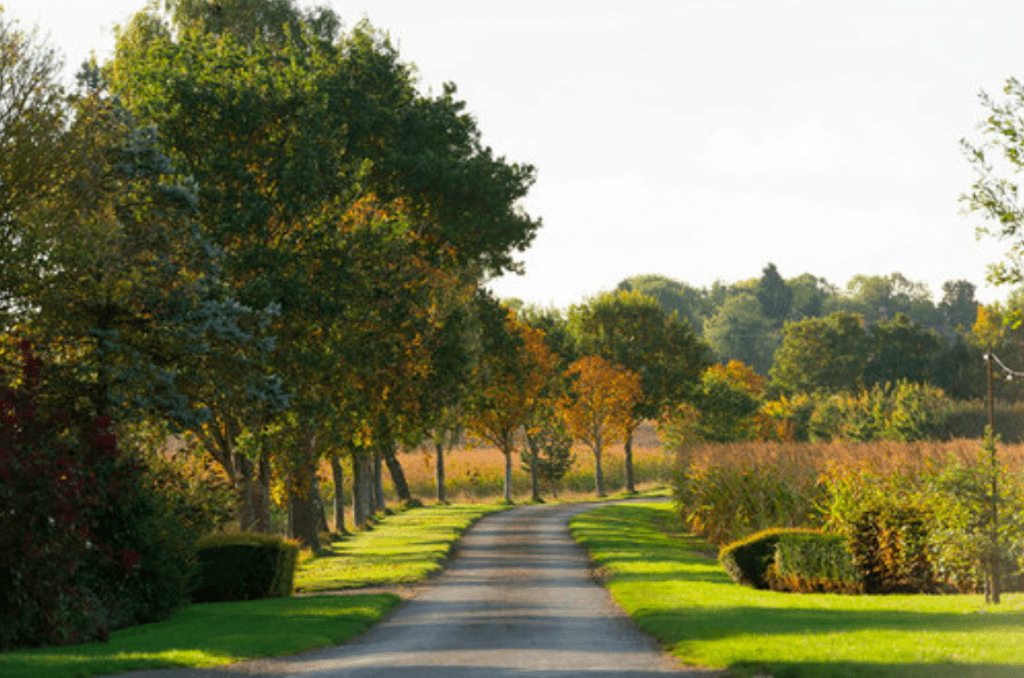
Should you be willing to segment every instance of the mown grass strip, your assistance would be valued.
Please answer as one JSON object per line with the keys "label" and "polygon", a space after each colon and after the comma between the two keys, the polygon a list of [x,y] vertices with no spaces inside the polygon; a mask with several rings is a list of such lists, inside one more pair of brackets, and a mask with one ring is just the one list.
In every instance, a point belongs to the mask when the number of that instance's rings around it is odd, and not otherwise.
{"label": "mown grass strip", "polygon": [[613,595],[640,627],[657,638],[673,655],[690,664],[732,669],[737,676],[766,675],[799,678],[893,677],[900,678],[1019,678],[1024,675],[1024,594],[1005,594],[1001,605],[986,607],[980,595],[927,596],[923,595],[855,596],[820,594],[788,594],[754,590],[732,583],[704,541],[675,533],[671,504],[632,504],[603,507],[573,518],[570,529],[608,576],[607,584]]}
{"label": "mown grass strip", "polygon": [[453,544],[470,525],[484,515],[509,508],[503,504],[465,504],[461,505],[442,505],[406,510],[385,518],[371,529],[329,544],[319,555],[304,559],[298,568],[295,579],[295,592],[312,592],[417,582],[440,570]]}
{"label": "mown grass strip", "polygon": [[139,626],[113,632],[109,642],[24,650],[0,654],[0,674],[6,678],[74,678],[144,669],[209,667],[262,657],[285,655],[344,642],[368,629],[401,600],[398,596],[390,594],[343,596],[321,596],[226,603],[193,604],[167,621]]}

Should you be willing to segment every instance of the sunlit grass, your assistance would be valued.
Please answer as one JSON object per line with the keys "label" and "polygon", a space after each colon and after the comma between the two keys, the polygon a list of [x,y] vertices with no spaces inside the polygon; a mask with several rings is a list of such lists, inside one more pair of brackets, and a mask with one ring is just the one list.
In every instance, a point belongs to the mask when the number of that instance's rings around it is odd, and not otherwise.
{"label": "sunlit grass", "polygon": [[0,654],[0,674],[6,678],[68,678],[146,669],[216,666],[260,657],[284,655],[341,643],[363,632],[375,623],[401,599],[396,594],[321,596],[226,603],[194,604],[167,621],[139,626],[113,632],[109,643],[91,643],[72,646],[24,650]]}
{"label": "sunlit grass", "polygon": [[466,528],[483,515],[505,509],[505,505],[493,504],[444,505],[411,509],[386,517],[370,529],[331,543],[318,556],[304,555],[296,573],[295,586],[297,593],[361,587],[374,585],[418,582],[440,569],[452,546]]}
{"label": "sunlit grass", "polygon": [[755,590],[733,584],[713,557],[714,549],[696,538],[675,534],[671,504],[634,504],[600,508],[574,518],[570,526],[577,539],[586,544],[599,567],[606,573],[612,594],[642,628],[656,637],[672,654],[691,664],[732,669],[737,675],[806,676],[821,677],[874,676],[961,678],[971,676],[1024,677],[1024,594],[1004,595],[1002,605],[986,607],[979,595],[923,595],[847,596],[824,594],[789,594]]}

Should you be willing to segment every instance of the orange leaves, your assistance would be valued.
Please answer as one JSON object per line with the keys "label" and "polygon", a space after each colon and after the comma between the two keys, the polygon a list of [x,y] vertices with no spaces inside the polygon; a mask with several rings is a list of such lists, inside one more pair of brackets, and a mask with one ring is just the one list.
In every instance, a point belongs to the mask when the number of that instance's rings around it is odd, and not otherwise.
{"label": "orange leaves", "polygon": [[587,356],[572,363],[567,370],[567,376],[574,380],[573,390],[575,397],[562,400],[562,409],[575,437],[597,451],[607,444],[620,440],[631,421],[631,410],[642,394],[639,375],[598,356]]}
{"label": "orange leaves", "polygon": [[487,376],[477,385],[483,405],[476,408],[470,420],[470,427],[474,435],[502,449],[505,454],[511,454],[515,432],[524,425],[555,375],[556,358],[546,344],[544,332],[517,319],[514,312],[510,310],[504,324],[506,333],[519,339],[521,343],[514,351],[503,355],[493,352],[483,356],[478,374]]}

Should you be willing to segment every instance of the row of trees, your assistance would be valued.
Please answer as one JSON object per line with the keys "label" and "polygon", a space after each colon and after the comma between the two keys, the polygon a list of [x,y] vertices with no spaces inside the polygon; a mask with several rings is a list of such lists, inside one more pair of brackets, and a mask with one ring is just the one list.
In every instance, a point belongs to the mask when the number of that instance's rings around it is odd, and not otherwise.
{"label": "row of trees", "polygon": [[0,108],[0,323],[5,333],[31,340],[53,375],[47,382],[69,395],[82,420],[110,416],[124,440],[137,428],[160,425],[168,432],[191,432],[232,481],[241,529],[269,530],[272,478],[284,484],[291,534],[316,546],[319,500],[315,472],[322,458],[353,457],[356,522],[365,522],[376,507],[374,462],[392,464],[396,448],[439,430],[484,344],[485,317],[499,305],[481,289],[487,278],[518,269],[513,255],[527,247],[541,223],[517,207],[535,178],[532,166],[509,162],[482,144],[478,128],[451,84],[436,96],[419,93],[412,65],[403,62],[385,35],[364,22],[343,33],[339,17],[324,8],[305,12],[288,0],[206,2],[180,0],[144,9],[118,30],[116,55],[109,63],[84,65],[76,92],[67,94],[56,79],[60,65],[56,52],[0,14],[4,54]]}

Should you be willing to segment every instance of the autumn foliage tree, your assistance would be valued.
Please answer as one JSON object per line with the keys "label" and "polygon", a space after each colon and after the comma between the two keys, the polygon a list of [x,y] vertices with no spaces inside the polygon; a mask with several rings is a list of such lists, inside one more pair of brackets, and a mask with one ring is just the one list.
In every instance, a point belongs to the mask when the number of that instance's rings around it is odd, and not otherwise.
{"label": "autumn foliage tree", "polygon": [[475,378],[474,401],[468,421],[468,428],[472,434],[498,448],[505,457],[504,501],[512,502],[511,489],[512,454],[515,450],[517,438],[539,404],[550,381],[555,372],[556,358],[545,343],[543,331],[531,327],[517,318],[514,311],[504,308],[492,300],[482,304],[483,337],[481,358]]}
{"label": "autumn foliage tree", "polygon": [[566,375],[572,380],[571,395],[565,398],[562,405],[566,420],[575,438],[590,448],[595,456],[595,488],[598,496],[606,496],[602,466],[602,453],[607,446],[623,439],[633,421],[633,407],[642,396],[641,376],[598,356],[586,356],[570,364]]}
{"label": "autumn foliage tree", "polygon": [[620,291],[600,295],[570,309],[569,325],[581,353],[598,355],[640,376],[641,392],[632,407],[631,417],[626,426],[624,437],[624,457],[626,488],[629,493],[635,491],[632,451],[633,433],[643,420],[659,418],[666,409],[670,409],[689,398],[703,371],[710,363],[710,349],[675,312],[665,312],[657,300],[638,291]]}

